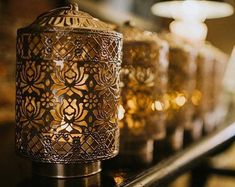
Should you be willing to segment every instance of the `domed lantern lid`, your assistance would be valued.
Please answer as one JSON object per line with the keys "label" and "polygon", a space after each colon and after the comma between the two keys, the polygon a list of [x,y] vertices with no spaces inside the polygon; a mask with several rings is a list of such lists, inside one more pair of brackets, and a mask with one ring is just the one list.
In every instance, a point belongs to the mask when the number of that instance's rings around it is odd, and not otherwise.
{"label": "domed lantern lid", "polygon": [[24,56],[40,56],[44,58],[56,60],[69,60],[88,61],[107,60],[120,62],[121,56],[122,35],[114,30],[114,25],[102,21],[93,17],[87,13],[79,10],[77,0],[71,0],[68,6],[57,8],[40,15],[33,23],[26,27],[18,29],[17,33],[18,37],[17,42],[17,47],[18,53]]}
{"label": "domed lantern lid", "polygon": [[75,1],[71,1],[68,6],[55,9],[40,15],[28,28],[35,29],[51,28],[64,29],[68,28],[71,29],[76,29],[81,30],[85,29],[88,30],[109,31],[113,31],[114,27],[114,25],[106,23],[98,19],[93,17],[89,14],[85,12],[79,10],[78,3]]}

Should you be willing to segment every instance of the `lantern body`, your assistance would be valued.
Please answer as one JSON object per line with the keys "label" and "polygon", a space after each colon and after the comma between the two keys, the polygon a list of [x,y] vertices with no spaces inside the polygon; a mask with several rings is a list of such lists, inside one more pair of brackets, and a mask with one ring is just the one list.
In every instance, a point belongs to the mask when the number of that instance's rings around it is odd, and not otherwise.
{"label": "lantern body", "polygon": [[171,149],[175,150],[180,149],[183,145],[183,138],[185,129],[190,130],[194,127],[192,126],[193,108],[191,98],[195,87],[196,79],[195,81],[196,69],[196,57],[197,51],[190,45],[179,38],[167,33],[161,36],[168,41],[170,46],[169,55],[168,85],[168,95],[169,107],[167,113],[167,141],[170,145]]}
{"label": "lantern body", "polygon": [[204,116],[203,117],[204,125],[204,129],[205,133],[209,133],[214,130],[217,125],[223,120],[225,113],[224,108],[224,104],[220,101],[222,90],[222,83],[228,61],[228,56],[222,52],[218,49],[214,47],[210,44],[206,44],[205,47],[207,51],[207,56],[208,56],[212,57],[206,62],[210,65],[210,68],[207,76],[208,80],[208,86],[205,95],[205,101],[206,105],[207,105],[205,109],[206,111]]}
{"label": "lantern body", "polygon": [[126,25],[119,29],[123,34],[124,38],[123,53],[123,61],[121,73],[121,111],[118,112],[123,112],[119,124],[121,132],[121,139],[120,154],[136,155],[141,154],[143,155],[152,152],[153,140],[162,139],[165,135],[165,127],[164,121],[165,117],[164,110],[164,102],[163,97],[166,92],[167,85],[168,51],[168,44],[162,40],[160,40],[156,34],[140,30],[130,25]]}
{"label": "lantern body", "polygon": [[31,25],[25,28],[19,29],[17,35],[17,59],[16,82],[16,149],[22,155],[31,159],[36,162],[65,164],[78,163],[88,163],[103,160],[114,157],[118,152],[119,130],[117,124],[117,108],[119,96],[119,74],[121,61],[122,41],[122,37],[119,33],[112,31],[110,25],[100,21],[83,12],[79,11],[76,4],[69,7],[59,8],[42,15]]}
{"label": "lantern body", "polygon": [[210,94],[210,90],[212,89],[213,85],[211,84],[212,80],[213,60],[214,56],[209,49],[206,44],[202,44],[204,45],[201,45],[199,50],[198,53],[196,61],[197,61],[196,82],[196,87],[193,94],[192,98],[192,102],[194,106],[193,124],[195,129],[193,133],[192,134],[192,138],[195,140],[200,138],[203,132],[203,126],[204,120],[208,110],[209,110],[210,100],[209,96]]}

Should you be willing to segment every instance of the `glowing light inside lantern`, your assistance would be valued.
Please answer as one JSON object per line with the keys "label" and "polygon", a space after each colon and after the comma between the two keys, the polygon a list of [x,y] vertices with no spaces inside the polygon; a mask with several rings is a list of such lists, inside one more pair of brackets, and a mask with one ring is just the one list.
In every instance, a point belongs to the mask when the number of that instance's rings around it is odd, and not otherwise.
{"label": "glowing light inside lantern", "polygon": [[158,111],[163,111],[164,109],[164,104],[163,103],[159,101],[155,101],[154,106],[155,104],[155,109]]}
{"label": "glowing light inside lantern", "polygon": [[191,100],[194,105],[198,106],[200,103],[202,97],[202,93],[198,90],[194,90],[194,92],[193,92]]}
{"label": "glowing light inside lantern", "polygon": [[186,103],[187,100],[186,97],[185,97],[181,95],[177,96],[175,99],[175,103],[179,106],[181,107],[182,106]]}
{"label": "glowing light inside lantern", "polygon": [[116,176],[115,175],[114,180],[117,185],[120,185],[124,180],[125,179],[121,176]]}

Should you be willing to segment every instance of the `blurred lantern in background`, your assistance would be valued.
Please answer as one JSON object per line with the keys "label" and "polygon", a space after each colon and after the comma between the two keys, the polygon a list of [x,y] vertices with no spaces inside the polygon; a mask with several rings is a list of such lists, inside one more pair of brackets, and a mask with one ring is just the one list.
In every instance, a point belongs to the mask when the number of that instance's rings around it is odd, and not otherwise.
{"label": "blurred lantern in background", "polygon": [[119,116],[120,120],[119,124],[121,132],[121,138],[120,153],[121,155],[139,157],[142,161],[147,162],[151,161],[153,148],[153,144],[154,140],[158,140],[164,138],[165,134],[164,120],[165,118],[165,112],[167,105],[164,101],[164,94],[166,93],[167,85],[168,52],[168,47],[167,43],[159,39],[156,33],[141,30],[135,27],[129,22],[128,22],[118,29],[123,35],[124,39],[123,54],[123,61],[121,73],[121,100],[119,110]]}
{"label": "blurred lantern in background", "polygon": [[43,175],[61,178],[72,177],[86,176],[97,173],[101,170],[100,165],[100,161],[114,157],[118,153],[119,143],[119,131],[117,121],[117,115],[118,101],[120,96],[119,89],[119,73],[121,65],[122,49],[122,35],[114,31],[112,25],[103,22],[78,9],[78,5],[72,2],[69,6],[56,9],[41,15],[32,24],[27,27],[19,29],[17,33],[17,54],[16,77],[16,148],[20,155],[30,158],[33,162],[33,166],[34,172]]}
{"label": "blurred lantern in background", "polygon": [[194,106],[194,110],[193,121],[192,138],[194,139],[198,139],[201,137],[203,128],[203,124],[207,111],[208,113],[209,107],[209,96],[213,86],[212,82],[213,76],[212,74],[213,70],[213,64],[214,56],[211,50],[210,49],[210,45],[205,43],[205,44],[201,46],[198,52],[197,59],[196,58],[197,62],[196,83],[196,87],[194,91],[194,93],[192,97],[192,103]]}
{"label": "blurred lantern in background", "polygon": [[206,47],[208,52],[205,55],[214,57],[209,61],[205,62],[205,63],[209,64],[210,63],[212,67],[211,71],[210,71],[206,77],[206,78],[208,82],[208,86],[206,91],[205,89],[205,95],[206,110],[203,121],[204,121],[204,130],[206,134],[209,133],[215,129],[217,125],[221,124],[220,123],[223,119],[226,113],[226,110],[224,106],[225,102],[221,100],[221,95],[223,92],[223,80],[226,70],[228,63],[228,55],[222,52],[222,51],[211,45],[208,44],[204,46]]}
{"label": "blurred lantern in background", "polygon": [[[195,107],[194,118],[194,125],[195,131],[197,131],[199,124],[204,124],[203,128],[206,133],[211,132],[216,126],[223,119],[224,111],[220,109],[223,109],[223,105],[220,101],[220,95],[222,92],[222,82],[223,78],[227,65],[228,60],[227,55],[206,41],[205,43],[201,45],[198,55],[197,59],[197,63],[196,88],[194,94],[192,98],[192,103]],[[198,92],[199,96],[200,94],[200,98],[197,103],[194,102],[194,98]],[[198,132],[195,132],[195,139],[198,139],[200,134]]]}
{"label": "blurred lantern in background", "polygon": [[[197,74],[194,78],[196,82],[196,86],[191,95],[188,95],[187,102],[194,106],[195,110],[191,120],[194,123],[190,125],[184,130],[189,131],[191,138],[196,139],[200,138],[203,123],[205,124],[203,129],[211,129],[207,126],[213,126],[216,122],[216,120],[212,120],[216,117],[215,110],[215,103],[218,103],[218,99],[221,87],[221,81],[218,79],[222,79],[223,72],[226,66],[226,55],[210,45],[206,45],[205,41],[207,34],[207,26],[203,23],[207,19],[225,17],[233,14],[233,7],[229,4],[221,2],[207,1],[186,0],[184,1],[169,1],[156,3],[152,8],[152,12],[156,15],[163,17],[176,19],[170,25],[170,32],[172,33],[172,37],[179,37],[194,48],[192,49],[197,57],[195,65]],[[180,61],[184,61],[183,54]],[[177,68],[173,67],[173,71],[177,71]],[[218,63],[221,67],[219,72]],[[180,102],[184,102],[182,98]],[[171,49],[170,51],[170,57],[171,55]],[[178,76],[184,76],[183,74]],[[181,69],[183,69],[182,65]]]}
{"label": "blurred lantern in background", "polygon": [[170,47],[169,56],[168,81],[168,99],[170,106],[167,112],[167,118],[166,122],[167,126],[167,143],[171,149],[176,150],[180,149],[183,145],[184,129],[191,129],[191,122],[193,113],[193,109],[191,103],[191,98],[193,94],[195,87],[196,59],[197,51],[187,42],[169,33],[165,33],[160,36],[168,42]]}

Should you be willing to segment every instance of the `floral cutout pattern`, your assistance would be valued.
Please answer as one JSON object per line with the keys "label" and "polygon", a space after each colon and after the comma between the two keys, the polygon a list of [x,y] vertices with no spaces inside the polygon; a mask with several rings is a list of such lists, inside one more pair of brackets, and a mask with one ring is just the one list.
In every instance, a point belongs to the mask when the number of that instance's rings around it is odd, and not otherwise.
{"label": "floral cutout pattern", "polygon": [[54,119],[54,121],[52,121],[52,124],[58,124],[56,130],[58,132],[64,131],[64,130],[70,133],[71,132],[80,134],[81,132],[82,134],[82,126],[87,126],[87,123],[84,119],[88,113],[88,111],[87,110],[83,110],[83,103],[81,103],[77,104],[77,100],[76,99],[72,100],[70,97],[68,100],[63,99],[63,101],[61,105],[60,104],[56,106],[56,109],[50,111]]}
{"label": "floral cutout pattern", "polygon": [[[123,65],[121,71],[121,90],[122,88],[119,115],[120,120],[119,125],[121,131],[122,141],[132,141],[136,139],[140,140],[157,139],[165,133],[164,122],[165,115],[164,110],[159,107],[158,108],[159,102],[161,106],[162,97],[166,94],[167,84],[167,80],[162,79],[161,77],[167,77],[168,62],[163,63],[164,58],[161,57],[160,54],[168,55],[168,49],[161,48],[162,43],[154,41],[153,42],[149,41],[136,42],[132,41],[126,41],[124,44]],[[157,105],[157,109],[155,105]]]}
{"label": "floral cutout pattern", "polygon": [[28,93],[36,92],[36,94],[40,95],[40,89],[44,89],[45,87],[45,86],[42,81],[43,81],[44,77],[45,77],[45,73],[44,72],[40,72],[40,66],[36,66],[36,62],[32,61],[27,61],[27,63],[25,63],[25,67],[24,67],[22,72],[20,75],[21,80],[20,84],[20,88],[21,86],[23,92],[30,92]]}
{"label": "floral cutout pattern", "polygon": [[33,128],[37,130],[39,130],[39,127],[44,124],[42,117],[45,111],[45,110],[40,107],[40,102],[37,102],[36,99],[30,96],[28,97],[26,97],[25,100],[23,100],[19,110],[21,112],[21,116],[20,121],[23,125],[30,129]]}
{"label": "floral cutout pattern", "polygon": [[74,94],[78,94],[81,98],[83,94],[82,93],[83,90],[87,90],[86,80],[88,79],[88,74],[85,74],[84,71],[84,67],[80,67],[78,68],[76,63],[75,63],[70,67],[67,65],[66,64],[62,72],[59,67],[56,69],[56,73],[52,73],[52,78],[55,84],[52,87],[53,90],[56,90],[56,94],[59,96],[66,93],[67,95],[71,96]]}
{"label": "floral cutout pattern", "polygon": [[118,141],[119,133],[116,116],[119,96],[119,75],[121,60],[121,52],[122,41],[120,35],[111,32],[104,35],[100,35],[95,32],[90,31],[89,35],[71,29],[53,32],[53,31],[32,34],[27,30],[18,30],[17,49],[17,61],[16,84],[17,93],[16,100],[16,147],[21,154],[40,162],[53,163],[83,162],[107,159],[116,155],[118,151]]}

